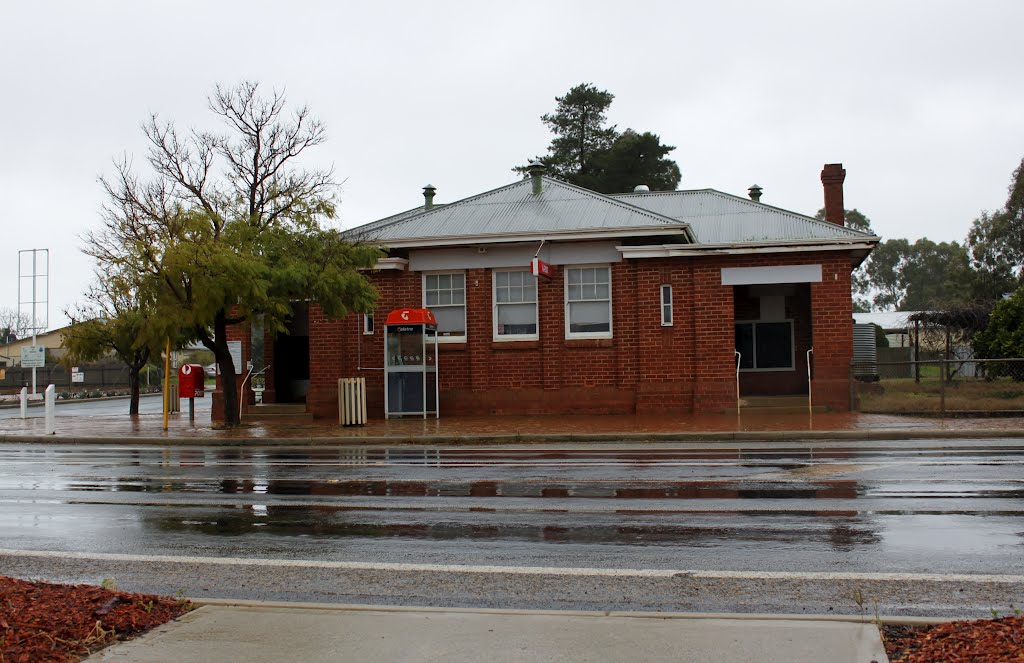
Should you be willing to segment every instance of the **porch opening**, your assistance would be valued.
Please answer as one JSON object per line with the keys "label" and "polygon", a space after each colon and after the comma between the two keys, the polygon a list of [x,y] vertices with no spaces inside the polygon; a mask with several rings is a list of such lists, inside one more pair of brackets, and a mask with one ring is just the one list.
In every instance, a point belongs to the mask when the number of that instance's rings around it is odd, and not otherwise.
{"label": "porch opening", "polygon": [[786,284],[734,285],[734,326],[736,350],[739,354],[739,381],[740,397],[808,395],[807,353],[812,341],[810,287],[808,283]]}

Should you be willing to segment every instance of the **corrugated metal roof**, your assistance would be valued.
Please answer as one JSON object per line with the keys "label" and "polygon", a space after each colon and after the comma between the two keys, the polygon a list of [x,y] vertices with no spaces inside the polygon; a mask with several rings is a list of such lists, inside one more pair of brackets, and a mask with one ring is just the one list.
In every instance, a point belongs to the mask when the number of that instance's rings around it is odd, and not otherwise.
{"label": "corrugated metal roof", "polygon": [[543,191],[538,195],[532,194],[532,182],[527,179],[475,196],[427,211],[411,210],[347,231],[350,236],[386,244],[390,241],[478,236],[562,232],[624,228],[655,228],[667,224],[673,227],[666,232],[679,232],[679,227],[687,224],[653,211],[551,178],[543,177]]}
{"label": "corrugated metal roof", "polygon": [[607,196],[553,178],[543,177],[543,193],[534,196],[529,178],[465,199],[426,211],[420,206],[347,231],[349,237],[365,241],[413,243],[417,240],[441,240],[451,238],[453,245],[460,238],[516,235],[608,230],[629,228],[651,230],[667,224],[673,226],[668,233],[688,233],[698,245],[728,245],[759,242],[852,241],[875,239],[872,235],[793,212],[711,189],[663,192],[626,193]]}
{"label": "corrugated metal roof", "polygon": [[616,194],[612,197],[689,224],[698,244],[729,244],[765,241],[777,242],[786,241],[834,239],[839,240],[866,239],[874,236],[828,222],[711,189],[680,191]]}
{"label": "corrugated metal roof", "polygon": [[885,329],[904,329],[914,326],[909,318],[919,312],[911,311],[896,311],[894,312],[880,312],[854,313],[853,315],[855,322],[863,324],[876,324]]}

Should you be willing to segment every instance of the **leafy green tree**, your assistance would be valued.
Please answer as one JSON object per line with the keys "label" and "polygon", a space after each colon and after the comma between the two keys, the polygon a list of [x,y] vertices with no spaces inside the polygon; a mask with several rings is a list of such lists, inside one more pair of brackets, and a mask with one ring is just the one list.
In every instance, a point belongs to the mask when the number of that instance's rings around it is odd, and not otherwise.
{"label": "leafy green tree", "polygon": [[905,239],[900,238],[881,242],[875,247],[864,266],[867,288],[865,292],[874,293],[871,300],[874,310],[896,310],[906,295],[907,283],[904,271],[910,252],[910,243]]}
{"label": "leafy green tree", "polygon": [[[603,193],[620,193],[630,191],[638,184],[646,184],[654,190],[673,190],[678,186],[680,175],[678,166],[666,156],[676,147],[663,145],[656,134],[628,129],[620,135],[615,126],[607,126],[607,112],[615,95],[584,82],[572,88],[566,95],[556,98],[557,106],[554,113],[542,115],[541,119],[554,135],[546,155],[540,157],[552,175],[574,184]],[[514,171],[525,175],[526,167],[515,167]]]}
{"label": "leafy green tree", "polygon": [[66,313],[71,321],[63,336],[64,355],[61,361],[68,366],[101,359],[112,354],[128,367],[130,392],[129,415],[139,414],[140,373],[152,357],[159,357],[163,340],[153,336],[147,320],[153,313],[152,302],[146,302],[128,278],[116,273],[101,273],[97,275],[97,282],[87,290],[85,303],[75,311]]}
{"label": "leafy green tree", "polygon": [[[856,230],[873,234],[870,219],[854,207],[854,209],[844,210],[844,226]],[[815,213],[815,218],[821,220],[826,220],[825,208],[821,208]]]}
{"label": "leafy green tree", "polygon": [[649,132],[638,133],[631,129],[626,129],[601,156],[598,160],[599,171],[593,189],[603,193],[631,192],[636,185],[645,184],[655,191],[670,191],[676,189],[681,178],[679,167],[675,162],[665,157],[676,147],[661,144],[659,136]]}
{"label": "leafy green tree", "polygon": [[975,335],[973,345],[977,356],[985,358],[1011,358],[1024,357],[1024,287],[1017,289],[1011,296],[998,302],[994,307],[986,327],[983,331]]}
{"label": "leafy green tree", "polygon": [[991,213],[984,212],[974,221],[968,234],[967,241],[971,265],[975,273],[974,292],[975,298],[982,301],[995,302],[1024,283],[1024,158],[1014,172],[1008,192],[1008,197],[1004,207]]}
{"label": "leafy green tree", "polygon": [[864,266],[863,292],[870,294],[873,308],[877,310],[900,310],[905,311],[955,308],[971,302],[971,276],[966,249],[956,242],[935,243],[925,237],[912,243],[905,239],[899,238],[878,243]]}
{"label": "leafy green tree", "polygon": [[237,372],[244,368],[233,366],[227,340],[228,328],[261,315],[266,332],[286,332],[292,301],[314,299],[331,318],[371,309],[377,293],[360,270],[371,268],[382,254],[375,245],[348,243],[337,229],[326,224],[335,214],[336,187],[331,170],[304,170],[295,165],[297,157],[326,140],[325,128],[305,106],[287,114],[284,94],[277,92],[262,97],[257,82],[244,82],[232,88],[216,87],[208,106],[227,126],[226,134],[194,130],[180,134],[174,125],[152,116],[144,126],[152,177],[144,182],[132,172],[127,160],[117,164],[117,177],[101,179],[106,195],[102,229],[88,235],[86,252],[105,265],[137,276],[144,291],[151,292],[156,312],[146,320],[152,335],[167,335],[184,328],[214,354],[221,376],[226,425],[237,425],[239,417]]}
{"label": "leafy green tree", "polygon": [[541,119],[555,136],[543,161],[553,175],[587,188],[592,188],[599,170],[599,159],[611,146],[618,135],[615,126],[606,126],[606,112],[615,96],[591,84],[583,83],[572,88],[566,95],[556,98],[557,106],[554,113],[542,115]]}
{"label": "leafy green tree", "polygon": [[957,242],[946,242],[936,243],[923,237],[910,246],[910,252],[903,267],[903,272],[907,287],[905,297],[898,303],[898,309],[906,311],[920,310],[943,310],[961,307],[971,303],[971,276],[968,254],[965,248]]}

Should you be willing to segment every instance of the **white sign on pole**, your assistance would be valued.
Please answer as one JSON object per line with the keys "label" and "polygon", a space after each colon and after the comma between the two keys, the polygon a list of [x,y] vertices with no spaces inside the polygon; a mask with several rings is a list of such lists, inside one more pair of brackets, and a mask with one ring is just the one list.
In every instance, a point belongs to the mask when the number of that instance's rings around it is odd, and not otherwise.
{"label": "white sign on pole", "polygon": [[84,383],[84,372],[71,372],[71,383]]}
{"label": "white sign on pole", "polygon": [[242,361],[242,341],[228,341],[227,343],[236,375],[240,373],[244,365]]}
{"label": "white sign on pole", "polygon": [[21,347],[21,365],[25,368],[45,368],[45,347],[41,346]]}

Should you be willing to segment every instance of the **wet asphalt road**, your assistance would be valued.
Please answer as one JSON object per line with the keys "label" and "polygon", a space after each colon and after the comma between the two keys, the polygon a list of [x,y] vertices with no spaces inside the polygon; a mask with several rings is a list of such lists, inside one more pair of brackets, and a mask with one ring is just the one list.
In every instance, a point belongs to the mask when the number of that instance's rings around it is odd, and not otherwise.
{"label": "wet asphalt road", "polygon": [[885,614],[980,615],[1024,600],[1024,440],[760,443],[697,445],[614,445],[504,449],[344,448],[139,448],[112,446],[0,445],[0,573],[89,583],[114,576],[122,588],[202,596],[339,602],[549,608],[855,613],[876,602]]}

